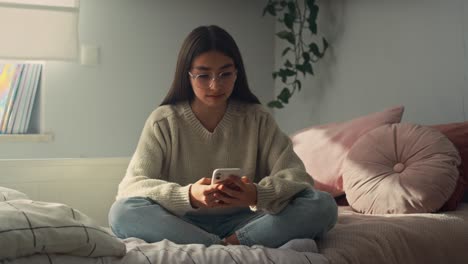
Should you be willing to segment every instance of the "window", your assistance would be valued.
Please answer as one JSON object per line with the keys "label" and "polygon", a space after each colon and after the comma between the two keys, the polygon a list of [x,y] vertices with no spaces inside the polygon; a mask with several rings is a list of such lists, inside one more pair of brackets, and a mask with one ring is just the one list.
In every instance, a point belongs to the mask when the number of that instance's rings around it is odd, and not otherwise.
{"label": "window", "polygon": [[0,25],[3,25],[2,29],[0,45],[0,59],[39,60],[75,60],[78,56],[78,1],[72,0],[0,0]]}

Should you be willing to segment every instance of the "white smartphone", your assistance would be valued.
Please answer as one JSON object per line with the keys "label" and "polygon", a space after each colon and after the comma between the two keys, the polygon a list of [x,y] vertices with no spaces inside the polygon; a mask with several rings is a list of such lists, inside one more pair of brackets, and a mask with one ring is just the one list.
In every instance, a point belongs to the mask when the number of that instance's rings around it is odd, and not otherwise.
{"label": "white smartphone", "polygon": [[242,170],[239,168],[218,168],[213,171],[211,184],[214,184],[225,180],[231,175],[241,177],[242,175]]}

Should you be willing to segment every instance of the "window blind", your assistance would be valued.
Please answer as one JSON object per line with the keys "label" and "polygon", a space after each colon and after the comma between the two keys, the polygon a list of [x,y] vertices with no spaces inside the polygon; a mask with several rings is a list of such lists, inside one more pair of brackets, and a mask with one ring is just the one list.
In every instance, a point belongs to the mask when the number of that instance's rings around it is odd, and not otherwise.
{"label": "window blind", "polygon": [[35,60],[76,60],[79,54],[78,24],[79,4],[79,0],[0,0],[0,26],[2,29],[0,32],[0,59]]}

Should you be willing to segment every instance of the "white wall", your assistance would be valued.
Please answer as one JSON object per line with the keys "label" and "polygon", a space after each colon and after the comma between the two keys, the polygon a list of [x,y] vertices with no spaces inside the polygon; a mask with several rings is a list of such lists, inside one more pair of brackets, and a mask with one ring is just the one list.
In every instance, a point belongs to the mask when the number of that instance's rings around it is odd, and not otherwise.
{"label": "white wall", "polygon": [[108,226],[108,212],[116,197],[119,182],[121,181],[129,162],[129,158],[94,158],[92,159],[60,159],[10,160],[0,160],[0,170],[2,174],[0,178],[0,186],[17,190],[24,193],[32,200],[67,204],[75,209],[77,209],[89,216],[102,226]]}
{"label": "white wall", "polygon": [[[43,91],[43,129],[54,133],[55,141],[48,143],[0,143],[0,158],[36,158],[107,157],[130,156],[135,148],[145,118],[161,101],[171,82],[178,50],[183,39],[197,25],[217,24],[226,28],[236,39],[244,57],[251,86],[264,103],[271,98],[273,83],[271,77],[272,65],[280,63],[279,56],[284,44],[274,36],[275,28],[273,18],[261,16],[265,1],[261,0],[218,1],[214,0],[193,1],[145,0],[82,0],[80,19],[81,42],[101,47],[101,63],[95,67],[87,67],[73,63],[47,62]],[[468,6],[463,0],[423,1],[319,0],[321,9],[319,28],[332,45],[325,58],[314,69],[317,75],[304,81],[302,90],[286,108],[274,112],[279,124],[287,133],[311,125],[345,120],[395,105],[406,105],[404,121],[431,124],[466,120],[468,108],[465,101],[468,96],[468,54]]]}
{"label": "white wall", "polygon": [[261,16],[265,1],[239,0],[235,1],[201,0],[196,1],[182,0],[173,1],[165,0],[81,0],[79,29],[82,43],[99,46],[101,50],[101,63],[94,67],[82,66],[76,63],[50,62],[46,64],[42,94],[43,112],[43,130],[53,132],[55,140],[49,143],[0,143],[0,158],[33,158],[116,157],[132,155],[145,120],[148,115],[163,99],[172,81],[177,55],[183,40],[190,31],[200,25],[216,24],[226,29],[236,40],[242,52],[252,90],[264,101],[271,99],[273,92],[273,81],[271,77],[274,60],[274,19]]}
{"label": "white wall", "polygon": [[[294,97],[293,102],[284,109],[275,112],[278,121],[283,129],[289,132],[312,125],[341,121],[396,105],[406,106],[404,121],[428,124],[465,121],[468,109],[465,99],[468,94],[468,83],[466,76],[468,69],[468,60],[466,56],[468,45],[468,9],[463,0],[388,1],[354,0],[321,0],[319,29],[332,45],[325,59],[315,66],[316,77],[305,81],[301,93]],[[282,45],[281,41],[276,40],[276,66],[280,63],[279,57]],[[281,88],[278,84],[276,90]]]}

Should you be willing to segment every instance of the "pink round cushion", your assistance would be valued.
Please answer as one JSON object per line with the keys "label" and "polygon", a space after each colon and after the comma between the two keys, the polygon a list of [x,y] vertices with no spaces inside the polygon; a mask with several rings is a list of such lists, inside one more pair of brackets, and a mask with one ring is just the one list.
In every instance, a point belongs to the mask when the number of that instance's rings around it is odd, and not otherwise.
{"label": "pink round cushion", "polygon": [[347,199],[351,207],[358,212],[369,214],[425,213],[434,212],[441,208],[453,193],[459,176],[458,166],[461,161],[458,151],[447,137],[435,129],[424,126],[406,123],[399,123],[380,126],[359,138],[350,150],[343,166],[343,184]]}

